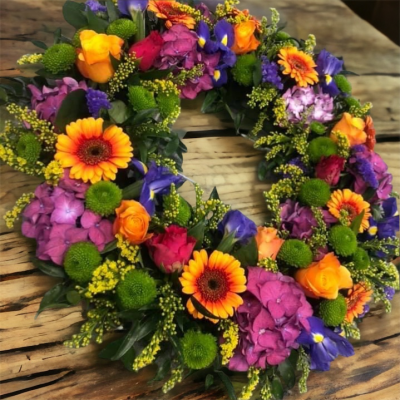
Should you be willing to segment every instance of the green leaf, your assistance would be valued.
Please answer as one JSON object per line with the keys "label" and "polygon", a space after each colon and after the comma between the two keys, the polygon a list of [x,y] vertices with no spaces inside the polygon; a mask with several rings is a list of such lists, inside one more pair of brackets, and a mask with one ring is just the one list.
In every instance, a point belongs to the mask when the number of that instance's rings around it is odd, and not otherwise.
{"label": "green leaf", "polygon": [[220,200],[220,198],[216,187],[215,186],[210,194],[209,199],[210,200]]}
{"label": "green leaf", "polygon": [[0,105],[3,105],[7,103],[8,101],[8,96],[6,90],[1,87],[0,88]]}
{"label": "green leaf", "polygon": [[54,74],[44,68],[41,68],[35,72],[36,74],[37,75],[43,77],[47,79],[53,79],[53,80],[57,79],[61,79],[66,76],[64,75],[66,74],[59,73],[61,74]]}
{"label": "green leaf", "polygon": [[70,304],[74,306],[79,304],[81,300],[81,296],[80,295],[76,290],[72,290],[68,292],[67,291],[66,298],[67,300]]}
{"label": "green leaf", "polygon": [[35,319],[39,316],[40,313],[47,309],[52,308],[66,308],[72,306],[68,303],[61,301],[65,295],[67,288],[62,284],[64,283],[59,283],[49,290],[43,297],[38,310],[36,314]]}
{"label": "green leaf", "polygon": [[254,67],[253,76],[253,78],[254,86],[258,86],[261,84],[262,80],[262,61],[258,59]]}
{"label": "green leaf", "polygon": [[290,361],[287,359],[285,361],[280,364],[279,364],[277,369],[283,381],[288,389],[292,389],[295,384],[296,379],[295,374],[295,370],[292,365]]}
{"label": "green leaf", "polygon": [[261,161],[258,166],[257,175],[258,173],[258,178],[260,181],[264,181],[267,177],[268,173],[268,170],[267,165],[265,161]]}
{"label": "green leaf", "polygon": [[170,357],[166,357],[158,368],[156,375],[149,381],[149,383],[152,382],[160,381],[164,379],[171,369],[171,363],[172,361]]}
{"label": "green leaf", "polygon": [[129,117],[129,110],[128,108],[124,102],[120,100],[118,100],[111,102],[111,104],[112,108],[108,110],[108,113],[113,122],[117,124],[121,124],[126,121]]}
{"label": "green leaf", "polygon": [[221,102],[221,96],[219,91],[217,90],[210,90],[212,91],[208,91],[206,95],[201,108],[201,112],[204,113],[214,113],[221,110],[221,106],[217,104]]}
{"label": "green leaf", "polygon": [[211,374],[207,374],[205,381],[205,390],[207,390],[213,385],[214,381],[214,376]]}
{"label": "green leaf", "polygon": [[154,108],[152,109],[142,110],[137,113],[130,123],[130,125],[138,125],[152,118],[158,111],[158,109]]}
{"label": "green leaf", "polygon": [[116,249],[117,247],[117,240],[115,239],[106,245],[104,249],[99,253],[101,254],[105,254],[110,252]]}
{"label": "green leaf", "polygon": [[169,157],[173,155],[177,150],[179,146],[179,143],[180,141],[178,136],[174,136],[167,145],[164,150],[164,155],[167,157]]}
{"label": "green leaf", "polygon": [[32,261],[33,265],[46,275],[58,278],[66,278],[66,276],[65,272],[63,268],[59,266],[45,262],[36,258],[32,258],[31,262]]}
{"label": "green leaf", "polygon": [[110,53],[110,55],[109,55],[113,69],[116,71],[121,63],[121,60],[120,60],[116,58]]}
{"label": "green leaf", "polygon": [[84,15],[85,5],[82,3],[78,3],[69,0],[64,4],[63,9],[63,14],[65,21],[77,29],[77,30],[86,26],[87,26],[88,22],[86,16]]}
{"label": "green leaf", "polygon": [[236,231],[232,232],[227,235],[224,235],[224,236],[221,241],[216,250],[217,250],[224,253],[230,253],[233,248],[233,246],[237,243],[238,239],[235,238],[236,232]]}
{"label": "green leaf", "polygon": [[121,360],[127,370],[133,372],[133,363],[136,357],[136,353],[133,347],[131,347],[121,358]]}
{"label": "green leaf", "polygon": [[123,337],[118,339],[117,340],[110,343],[104,348],[102,349],[98,355],[101,358],[110,360],[113,356],[117,350],[120,346],[124,339]]}
{"label": "green leaf", "polygon": [[190,297],[192,298],[190,298],[193,304],[197,311],[204,315],[206,317],[212,319],[219,320],[220,318],[215,316],[210,312],[193,296]]}
{"label": "green leaf", "polygon": [[256,241],[254,237],[251,239],[248,244],[240,247],[233,255],[233,256],[241,262],[242,267],[253,266],[257,264],[258,258],[258,250]]}
{"label": "green leaf", "polygon": [[356,235],[358,235],[361,224],[365,213],[365,210],[364,210],[354,218],[350,226],[353,231]]}
{"label": "green leaf", "polygon": [[123,199],[127,200],[137,198],[139,197],[143,186],[143,181],[141,180],[136,182],[124,188],[122,192],[123,194]]}
{"label": "green leaf", "polygon": [[111,23],[119,18],[119,14],[116,6],[112,0],[106,0],[107,11],[110,21]]}
{"label": "green leaf", "polygon": [[82,118],[86,117],[89,113],[87,108],[86,95],[86,91],[82,89],[78,89],[70,93],[65,97],[57,114],[55,122],[55,126],[57,127],[60,132],[65,132],[65,127],[70,123]]}
{"label": "green leaf", "polygon": [[98,33],[106,33],[106,30],[109,24],[108,22],[101,18],[100,18],[94,13],[89,9],[86,11],[88,23],[88,27]]}
{"label": "green leaf", "polygon": [[31,43],[35,45],[36,47],[46,50],[48,49],[48,47],[44,42],[36,40],[31,40]]}
{"label": "green leaf", "polygon": [[280,400],[283,399],[283,395],[284,393],[283,389],[282,384],[279,378],[275,377],[274,377],[271,384],[271,392],[274,397],[276,400]]}
{"label": "green leaf", "polygon": [[188,231],[187,235],[195,238],[197,242],[196,243],[195,249],[198,249],[202,247],[203,240],[204,240],[205,225],[205,221],[204,219],[200,221],[195,225],[188,230]]}
{"label": "green leaf", "polygon": [[229,377],[222,371],[215,371],[218,377],[224,385],[227,391],[230,400],[237,400],[237,399],[233,385]]}

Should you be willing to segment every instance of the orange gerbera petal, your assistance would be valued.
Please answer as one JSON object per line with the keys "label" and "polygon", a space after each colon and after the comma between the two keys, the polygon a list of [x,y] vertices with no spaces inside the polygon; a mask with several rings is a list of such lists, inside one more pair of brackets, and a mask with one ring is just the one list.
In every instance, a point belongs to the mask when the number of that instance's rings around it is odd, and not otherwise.
{"label": "orange gerbera petal", "polygon": [[363,218],[360,227],[359,232],[362,232],[369,227],[369,217],[371,216],[370,209],[370,204],[364,200],[362,196],[358,194],[353,192],[349,189],[345,189],[343,190],[337,190],[333,192],[330,199],[327,204],[330,213],[337,218],[342,216],[343,212],[347,212],[348,226],[359,215],[364,212]]}
{"label": "orange gerbera petal", "polygon": [[313,68],[317,66],[316,65],[313,59],[310,55],[303,52],[299,50],[295,47],[287,47],[281,49],[278,55],[280,59],[277,63],[284,67],[283,74],[288,75],[295,80],[300,87],[305,87],[309,84],[312,85],[318,82],[318,72]]}
{"label": "orange gerbera petal", "polygon": [[[220,318],[227,318],[233,315],[234,312],[243,302],[242,298],[236,293],[243,293],[246,289],[246,279],[244,273],[244,269],[240,267],[240,262],[230,255],[215,250],[208,258],[207,252],[204,250],[193,252],[193,259],[184,267],[182,275],[179,279],[181,283],[183,293],[191,295],[198,301],[212,314]],[[187,308],[190,314],[195,318],[203,318],[204,316],[194,308],[193,302],[189,299],[187,303]],[[213,322],[217,322],[217,320],[208,318]]]}
{"label": "orange gerbera petal", "polygon": [[347,311],[345,319],[346,321],[351,323],[356,318],[360,315],[364,313],[364,307],[371,299],[373,291],[368,289],[364,283],[360,282],[360,283],[354,285],[350,290],[346,298],[347,307]]}
{"label": "orange gerbera petal", "polygon": [[59,161],[64,169],[71,167],[70,173],[70,177],[74,179],[81,179],[85,182],[95,183],[101,180],[115,180],[118,169],[126,168],[133,155],[133,150],[128,135],[123,132],[122,129],[112,125],[103,132],[103,119],[86,118],[78,120],[69,124],[66,128],[67,134],[58,135],[58,140],[56,146],[57,151],[54,158]]}
{"label": "orange gerbera petal", "polygon": [[163,0],[150,0],[148,4],[148,10],[154,12],[158,18],[166,20],[165,26],[169,29],[174,25],[181,24],[185,26],[190,29],[194,29],[196,22],[190,13],[195,11],[193,8],[187,5],[179,3],[174,0],[165,1]]}

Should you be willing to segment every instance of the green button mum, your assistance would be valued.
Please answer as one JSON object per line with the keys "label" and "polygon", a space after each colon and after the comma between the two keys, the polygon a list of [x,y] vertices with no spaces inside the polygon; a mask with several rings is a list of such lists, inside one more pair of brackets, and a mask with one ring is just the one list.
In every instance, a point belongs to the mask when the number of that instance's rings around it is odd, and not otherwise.
{"label": "green button mum", "polygon": [[107,181],[100,181],[90,186],[85,195],[86,204],[87,208],[98,214],[103,216],[107,216],[113,214],[116,208],[120,205],[122,198],[122,190],[115,184],[111,182]]}
{"label": "green button mum", "polygon": [[54,74],[69,70],[75,62],[77,57],[75,48],[71,45],[64,43],[54,45],[47,49],[43,57],[42,62],[46,69]]}
{"label": "green button mum", "polygon": [[341,225],[335,225],[330,229],[328,237],[329,242],[336,254],[340,255],[345,257],[353,255],[356,251],[357,247],[357,239],[355,233],[349,227]]}
{"label": "green button mum", "polygon": [[319,312],[321,317],[327,326],[331,326],[335,327],[340,325],[343,321],[346,315],[347,311],[347,304],[345,298],[339,293],[337,298],[333,300],[326,300],[321,302],[320,306],[320,310]]}
{"label": "green button mum", "polygon": [[322,156],[327,157],[332,155],[336,155],[338,152],[338,147],[336,143],[331,139],[327,137],[318,137],[310,142],[308,146],[307,152],[310,158],[313,163],[318,163]]}
{"label": "green button mum", "polygon": [[354,266],[357,270],[363,270],[367,269],[370,265],[370,258],[367,251],[362,248],[358,247],[355,252],[352,259]]}
{"label": "green button mum", "polygon": [[131,20],[127,19],[123,18],[125,19],[119,19],[114,21],[108,26],[107,30],[107,34],[110,35],[114,35],[119,37],[123,39],[123,40],[127,40],[129,39],[136,34],[137,30],[137,28],[136,23]]}
{"label": "green button mum", "polygon": [[300,240],[296,239],[290,239],[285,241],[280,250],[277,257],[281,261],[292,267],[300,268],[304,268],[308,267],[311,263],[313,258],[312,252],[310,248],[307,244]]}
{"label": "green button mum", "polygon": [[303,184],[300,189],[299,196],[299,200],[304,204],[310,206],[318,207],[322,207],[326,205],[329,200],[331,196],[330,187],[326,182],[320,179],[310,179]]}
{"label": "green button mum", "polygon": [[41,145],[35,134],[31,133],[23,134],[18,141],[16,148],[18,155],[24,159],[30,164],[34,164],[38,159],[42,150]]}

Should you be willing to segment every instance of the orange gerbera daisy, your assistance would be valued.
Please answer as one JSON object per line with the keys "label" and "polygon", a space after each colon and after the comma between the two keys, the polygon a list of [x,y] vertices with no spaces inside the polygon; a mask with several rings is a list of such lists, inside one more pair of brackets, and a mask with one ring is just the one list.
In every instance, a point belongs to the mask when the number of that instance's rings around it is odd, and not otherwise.
{"label": "orange gerbera daisy", "polygon": [[312,85],[318,82],[318,72],[313,68],[317,66],[316,65],[312,57],[304,52],[299,50],[295,47],[287,47],[281,49],[278,55],[280,59],[277,63],[281,65],[285,68],[282,74],[288,75],[292,78],[296,80],[297,84],[301,87],[305,87],[309,84]]}
{"label": "orange gerbera daisy", "polygon": [[118,169],[127,168],[129,162],[133,156],[133,149],[128,135],[123,132],[122,129],[114,125],[109,126],[103,133],[103,119],[86,118],[78,120],[69,124],[66,128],[67,134],[58,135],[58,140],[56,146],[57,151],[54,158],[59,161],[63,168],[71,168],[70,173],[70,177],[74,179],[81,179],[85,182],[95,183],[101,180],[114,180]]}
{"label": "orange gerbera daisy", "polygon": [[190,29],[194,29],[196,22],[192,16],[188,15],[188,11],[193,10],[190,6],[179,3],[174,0],[165,1],[163,0],[150,0],[148,4],[148,10],[154,12],[157,17],[161,19],[167,19],[165,25],[169,30],[173,25],[180,24],[184,25]]}
{"label": "orange gerbera daisy", "polygon": [[[184,266],[182,277],[179,279],[183,287],[182,291],[186,294],[191,295],[206,309],[215,316],[221,318],[226,318],[233,315],[234,312],[243,302],[242,298],[236,293],[243,293],[246,289],[246,278],[244,274],[244,269],[240,267],[240,262],[230,255],[215,250],[209,257],[205,250],[193,252],[193,259],[189,261],[189,265]],[[191,299],[189,299],[186,306],[189,312],[195,318],[203,318],[204,316],[196,310]]]}
{"label": "orange gerbera daisy", "polygon": [[353,286],[350,290],[346,298],[347,307],[347,311],[346,315],[345,320],[350,323],[356,318],[364,312],[364,308],[365,304],[369,302],[371,299],[373,291],[372,290],[368,290],[364,283],[358,283]]}
{"label": "orange gerbera daisy", "polygon": [[360,214],[364,211],[363,219],[362,220],[359,231],[360,233],[369,228],[369,222],[368,220],[371,215],[370,210],[370,204],[364,200],[362,196],[347,189],[342,190],[337,190],[333,192],[330,199],[327,204],[330,213],[337,218],[343,218],[347,213],[348,225]]}

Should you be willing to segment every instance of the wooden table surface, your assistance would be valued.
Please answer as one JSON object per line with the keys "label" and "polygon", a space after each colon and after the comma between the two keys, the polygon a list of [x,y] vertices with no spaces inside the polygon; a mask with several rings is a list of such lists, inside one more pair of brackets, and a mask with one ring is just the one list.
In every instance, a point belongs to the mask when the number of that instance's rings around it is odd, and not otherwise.
{"label": "wooden table surface", "polygon": [[[41,275],[28,260],[34,249],[34,244],[21,236],[17,228],[11,231],[0,221],[0,310],[0,397],[16,400],[40,399],[119,400],[137,399],[148,400],[225,400],[224,390],[218,386],[205,394],[202,382],[187,381],[165,396],[159,390],[160,384],[145,385],[155,371],[151,367],[135,375],[125,370],[120,363],[109,363],[97,358],[98,346],[92,345],[82,349],[71,350],[64,347],[61,342],[77,331],[82,318],[80,307],[43,312],[38,319],[34,319],[41,297],[56,282],[51,278]],[[354,95],[363,101],[371,101],[375,104],[372,113],[380,142],[376,149],[384,158],[394,176],[394,188],[400,193],[400,98],[400,48],[353,13],[340,0],[246,0],[241,3],[258,16],[269,14],[268,7],[277,7],[288,32],[297,37],[306,38],[309,32],[317,36],[318,49],[324,47],[336,55],[343,55],[347,68],[363,76],[351,77]],[[340,358],[332,364],[331,371],[324,373],[311,372],[308,394],[299,395],[297,389],[287,395],[286,400],[400,400],[400,327],[400,296],[396,294],[392,314],[386,314],[378,307],[367,316],[361,326],[362,340],[354,343],[356,354],[350,358]],[[216,185],[223,200],[245,213],[259,223],[263,222],[265,208],[261,192],[269,187],[257,181],[256,166],[261,157],[244,138],[220,137],[202,138],[185,139],[188,150],[184,165],[185,174],[202,185],[207,193]],[[26,39],[50,40],[44,31],[44,24],[49,31],[63,25],[66,34],[71,32],[61,16],[62,0],[0,0],[1,22],[0,63],[0,76],[15,76],[25,73],[16,69],[15,60],[22,55],[36,50]],[[22,193],[32,191],[38,182],[1,164],[0,214],[9,209]],[[201,116],[196,106],[184,111],[178,123],[179,127],[191,132],[229,128],[230,124],[211,115]],[[183,188],[183,192],[190,198],[189,188]]]}

